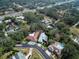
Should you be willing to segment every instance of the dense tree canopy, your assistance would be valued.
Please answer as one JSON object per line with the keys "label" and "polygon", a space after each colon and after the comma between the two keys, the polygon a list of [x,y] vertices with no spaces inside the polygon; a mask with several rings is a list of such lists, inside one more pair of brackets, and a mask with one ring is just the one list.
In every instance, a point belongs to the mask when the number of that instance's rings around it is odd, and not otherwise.
{"label": "dense tree canopy", "polygon": [[36,14],[38,13],[27,12],[29,13],[24,13],[25,19],[26,19],[28,23],[39,23],[37,22],[41,23],[40,22],[43,18],[43,16],[41,15]]}
{"label": "dense tree canopy", "polygon": [[76,59],[74,58],[79,59],[79,51],[74,44],[68,43],[65,45],[65,47],[62,52],[62,58],[60,59]]}
{"label": "dense tree canopy", "polygon": [[9,38],[4,37],[0,37],[0,55],[1,55],[5,52],[7,52],[13,49],[14,45],[16,44],[14,42],[11,38],[7,37]]}

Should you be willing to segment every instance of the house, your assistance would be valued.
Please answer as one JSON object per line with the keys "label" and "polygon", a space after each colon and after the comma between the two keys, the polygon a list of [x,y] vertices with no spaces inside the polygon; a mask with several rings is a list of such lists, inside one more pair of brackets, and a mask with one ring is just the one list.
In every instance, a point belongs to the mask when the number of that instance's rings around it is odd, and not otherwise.
{"label": "house", "polygon": [[9,20],[6,20],[3,22],[7,23],[11,22],[11,19],[7,19]]}
{"label": "house", "polygon": [[50,28],[54,28],[52,26],[48,25],[47,24],[47,28],[52,29]]}
{"label": "house", "polygon": [[14,32],[18,29],[20,28],[18,26],[16,20],[10,19],[7,20],[5,20],[3,21],[7,24],[5,30],[8,32]]}
{"label": "house", "polygon": [[32,41],[37,42],[38,37],[40,33],[41,32],[34,32],[30,34],[25,38]]}
{"label": "house", "polygon": [[56,42],[52,43],[52,44],[48,46],[48,50],[53,53],[54,53],[58,56],[60,57],[61,55],[61,51],[63,50],[64,46],[62,43],[58,42]]}
{"label": "house", "polygon": [[13,55],[11,59],[16,59],[15,55],[14,57]]}
{"label": "house", "polygon": [[0,25],[2,22],[3,21],[0,21]]}
{"label": "house", "polygon": [[18,52],[16,55],[11,57],[11,59],[26,59],[24,54],[22,52]]}
{"label": "house", "polygon": [[22,19],[23,21],[24,17],[25,16],[19,16],[15,18],[18,19]]}
{"label": "house", "polygon": [[41,44],[46,43],[48,44],[48,39],[47,35],[43,32],[42,32],[39,37],[38,40],[38,42],[43,43]]}
{"label": "house", "polygon": [[51,18],[50,18],[46,16],[44,16],[44,20],[42,22],[46,23],[47,24],[52,24],[52,22]]}
{"label": "house", "polygon": [[47,35],[43,32],[41,31],[37,31],[35,32],[34,32],[28,35],[26,38],[27,39],[34,42],[39,42],[43,44],[44,43],[48,43],[47,40],[48,42],[47,38],[48,39]]}

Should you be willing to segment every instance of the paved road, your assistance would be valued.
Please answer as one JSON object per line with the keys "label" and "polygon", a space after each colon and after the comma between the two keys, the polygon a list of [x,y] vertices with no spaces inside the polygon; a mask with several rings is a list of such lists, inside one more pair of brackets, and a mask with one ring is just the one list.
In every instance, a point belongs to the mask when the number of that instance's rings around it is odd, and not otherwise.
{"label": "paved road", "polygon": [[15,47],[24,48],[35,48],[39,50],[44,57],[46,59],[52,59],[46,54],[45,50],[40,47],[39,47],[36,45],[31,45],[25,44],[27,45],[17,46]]}

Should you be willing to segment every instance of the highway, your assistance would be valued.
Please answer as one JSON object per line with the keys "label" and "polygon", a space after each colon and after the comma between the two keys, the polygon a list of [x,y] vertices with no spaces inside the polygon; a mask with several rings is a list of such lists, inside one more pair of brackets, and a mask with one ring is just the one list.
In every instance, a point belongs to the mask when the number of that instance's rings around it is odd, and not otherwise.
{"label": "highway", "polygon": [[40,52],[44,57],[46,59],[51,59],[46,53],[44,49],[40,47],[39,47],[36,45],[30,45],[26,44],[21,46],[15,46],[18,48],[35,48],[40,51]]}

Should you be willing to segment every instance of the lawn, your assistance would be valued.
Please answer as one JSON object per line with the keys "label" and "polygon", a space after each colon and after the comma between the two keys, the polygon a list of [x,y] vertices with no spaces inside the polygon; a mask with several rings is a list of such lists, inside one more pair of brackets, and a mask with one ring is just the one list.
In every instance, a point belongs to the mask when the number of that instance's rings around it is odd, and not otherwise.
{"label": "lawn", "polygon": [[70,31],[75,34],[78,35],[79,35],[79,28],[75,28],[74,27],[70,28]]}
{"label": "lawn", "polygon": [[0,59],[7,59],[7,55],[8,57],[11,53],[12,54],[13,51],[9,51],[11,52],[6,53],[0,57]]}
{"label": "lawn", "polygon": [[33,51],[32,55],[30,59],[44,59],[44,58],[40,52],[36,49],[33,49]]}

